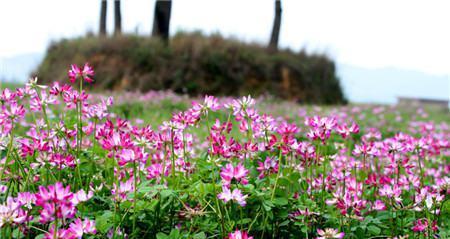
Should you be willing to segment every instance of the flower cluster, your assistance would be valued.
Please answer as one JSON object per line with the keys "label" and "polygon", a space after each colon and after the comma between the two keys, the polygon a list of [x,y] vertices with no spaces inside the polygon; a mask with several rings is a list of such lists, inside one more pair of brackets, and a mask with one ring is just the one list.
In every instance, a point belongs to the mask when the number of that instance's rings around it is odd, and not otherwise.
{"label": "flower cluster", "polygon": [[[88,63],[81,67],[73,64],[68,72],[69,83],[54,83],[49,87],[38,85],[36,78],[17,90],[3,89],[0,94],[0,236],[7,238],[84,238],[88,237],[129,238],[141,237],[190,238],[218,237],[223,238],[337,238],[388,237],[392,238],[446,236],[450,227],[447,221],[450,195],[450,126],[447,121],[439,122],[423,110],[415,111],[404,117],[397,108],[385,106],[304,107],[288,102],[281,102],[248,96],[239,99],[209,96],[197,99],[160,92],[120,94],[116,99],[98,94],[92,95],[82,89],[84,82],[93,83],[94,70]],[[168,113],[167,108],[181,110]]]}

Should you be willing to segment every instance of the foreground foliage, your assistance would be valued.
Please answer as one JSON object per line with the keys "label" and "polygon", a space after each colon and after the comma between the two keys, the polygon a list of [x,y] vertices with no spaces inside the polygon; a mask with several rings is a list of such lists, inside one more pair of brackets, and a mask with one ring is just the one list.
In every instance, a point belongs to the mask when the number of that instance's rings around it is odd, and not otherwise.
{"label": "foreground foliage", "polygon": [[[450,203],[449,124],[430,121],[422,109],[407,118],[381,107],[366,107],[367,112],[360,107],[349,107],[331,110],[325,117],[321,108],[312,109],[313,115],[302,109],[291,116],[277,113],[285,106],[278,104],[264,105],[263,111],[275,114],[260,113],[253,98],[230,99],[207,96],[185,110],[174,112],[171,118],[154,127],[141,125],[154,122],[121,119],[117,116],[133,117],[132,105],[143,104],[119,98],[118,106],[113,106],[113,98],[92,97],[83,90],[83,81],[90,83],[94,72],[87,63],[82,69],[73,65],[69,71],[69,80],[74,85],[55,83],[50,87],[38,85],[36,79],[14,91],[6,89],[1,93],[0,129],[2,157],[0,172],[1,190],[0,220],[1,238],[257,238],[417,238],[448,237]],[[174,95],[161,96],[155,93],[134,100],[146,103],[150,100],[158,101],[161,108],[169,98],[174,104],[190,100]],[[297,107],[284,108],[292,113]]]}

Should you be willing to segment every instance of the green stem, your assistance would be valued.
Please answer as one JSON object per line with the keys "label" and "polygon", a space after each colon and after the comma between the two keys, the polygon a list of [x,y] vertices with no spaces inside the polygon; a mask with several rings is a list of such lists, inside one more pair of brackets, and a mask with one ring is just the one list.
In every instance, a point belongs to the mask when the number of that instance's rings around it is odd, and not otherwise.
{"label": "green stem", "polygon": [[94,129],[92,137],[93,147],[92,152],[93,150],[93,155],[95,155],[96,151],[96,145],[97,147],[96,140],[96,131],[98,119],[96,116],[94,119]]}
{"label": "green stem", "polygon": [[[220,203],[218,199],[216,188],[216,177],[215,172],[216,171],[212,170],[213,177],[212,181],[213,187],[213,192],[215,200],[215,202],[217,206],[217,210],[220,218],[221,224],[222,238],[224,238],[226,234],[224,221],[223,212],[222,212]],[[213,166],[215,166],[214,161],[215,160],[212,160]]]}
{"label": "green stem", "polygon": [[172,180],[175,176],[175,158],[174,141],[174,132],[172,128],[171,133],[171,153],[172,153],[171,157],[172,165],[171,164],[172,172]]}
{"label": "green stem", "polygon": [[55,225],[53,237],[55,239],[57,239],[58,223],[57,210],[57,206],[55,202],[54,204],[55,210],[54,214],[55,220]]}
{"label": "green stem", "polygon": [[[79,86],[79,97],[80,97],[77,103],[79,105],[78,110],[78,129],[77,134],[78,144],[77,161],[80,160],[80,156],[82,147],[82,139],[83,135],[82,122],[82,109],[83,105],[81,100],[81,96],[82,92],[84,78],[81,75],[81,78]],[[79,178],[80,188],[82,188],[83,184],[82,182],[80,169],[78,161],[76,164],[77,172]]]}
{"label": "green stem", "polygon": [[418,164],[420,172],[420,187],[423,187],[424,183],[424,172],[422,166],[420,154],[419,150],[417,150],[418,162]]}
{"label": "green stem", "polygon": [[115,236],[117,228],[116,222],[117,212],[117,203],[115,199],[114,201],[114,211],[113,226],[113,232],[112,239],[115,239]]}
{"label": "green stem", "polygon": [[322,215],[324,215],[325,207],[325,181],[326,161],[326,157],[324,157],[322,164],[322,190],[321,194],[322,200]]}
{"label": "green stem", "polygon": [[261,207],[259,211],[258,209],[258,212],[255,217],[253,221],[251,223],[248,228],[248,230],[249,234],[251,230],[253,225],[256,221],[261,212]]}
{"label": "green stem", "polygon": [[280,147],[279,156],[278,170],[275,182],[271,196],[271,201],[273,201],[279,178],[281,174],[282,168],[282,151]]}
{"label": "green stem", "polygon": [[3,165],[2,169],[0,173],[0,183],[3,179],[4,172],[10,160],[9,159],[10,153],[11,155],[12,150],[14,135],[13,133],[14,125],[12,125],[10,135],[10,141],[9,141],[7,154],[5,158],[5,161]]}
{"label": "green stem", "polygon": [[[186,140],[184,130],[182,132],[183,148],[183,157],[184,163],[187,163],[186,150]],[[185,176],[188,177],[189,170],[186,170]]]}
{"label": "green stem", "polygon": [[135,159],[133,165],[134,181],[134,192],[133,209],[133,221],[132,234],[134,235],[136,227],[136,222],[137,212],[136,208],[137,198],[137,189],[138,177],[139,173],[137,169],[137,164]]}
{"label": "green stem", "polygon": [[[282,151],[280,147],[279,152],[279,157],[278,170],[275,182],[271,196],[271,202],[274,199],[277,186],[279,178],[281,174],[282,168]],[[268,218],[268,214],[266,214],[264,220],[264,226],[262,236],[263,239],[264,237],[265,231],[267,224]]]}

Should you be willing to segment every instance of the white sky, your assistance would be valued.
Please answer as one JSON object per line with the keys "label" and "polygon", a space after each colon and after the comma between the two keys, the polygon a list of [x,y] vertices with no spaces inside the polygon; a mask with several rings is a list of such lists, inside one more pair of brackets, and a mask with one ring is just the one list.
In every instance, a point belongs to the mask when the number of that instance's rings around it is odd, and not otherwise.
{"label": "white sky", "polygon": [[[306,47],[308,51],[325,52],[340,63],[370,68],[393,67],[415,70],[438,75],[450,75],[450,1],[444,0],[338,0],[283,0],[283,15],[280,42],[282,46],[297,49]],[[70,37],[84,34],[88,29],[97,32],[100,0],[1,0],[0,17],[0,58],[35,52],[44,52],[50,41],[64,37]],[[218,31],[227,36],[233,36],[247,41],[268,42],[274,14],[274,0],[173,0],[172,11],[171,32],[200,29],[207,33]],[[150,34],[153,17],[154,0],[122,0],[122,15],[124,32],[133,32],[137,29],[140,34]],[[108,31],[113,29],[113,0],[108,0]]]}

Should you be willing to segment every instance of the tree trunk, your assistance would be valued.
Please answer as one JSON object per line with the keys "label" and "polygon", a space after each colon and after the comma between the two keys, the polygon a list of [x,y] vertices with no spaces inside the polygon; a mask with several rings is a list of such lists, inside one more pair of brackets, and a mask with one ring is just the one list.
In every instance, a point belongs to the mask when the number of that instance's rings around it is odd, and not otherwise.
{"label": "tree trunk", "polygon": [[106,29],[107,11],[107,0],[101,0],[100,18],[99,32],[100,36],[105,36],[106,34]]}
{"label": "tree trunk", "polygon": [[171,14],[171,9],[172,1],[170,0],[157,0],[155,5],[154,12],[154,20],[153,25],[152,36],[159,37],[160,37],[166,42],[167,42],[169,35],[170,18]]}
{"label": "tree trunk", "polygon": [[121,33],[122,28],[121,27],[122,23],[121,14],[121,1],[119,0],[115,0],[114,14],[114,35],[120,35]]}
{"label": "tree trunk", "polygon": [[269,49],[275,51],[278,49],[279,36],[280,32],[281,24],[281,17],[282,13],[281,0],[275,0],[275,16],[269,45]]}

